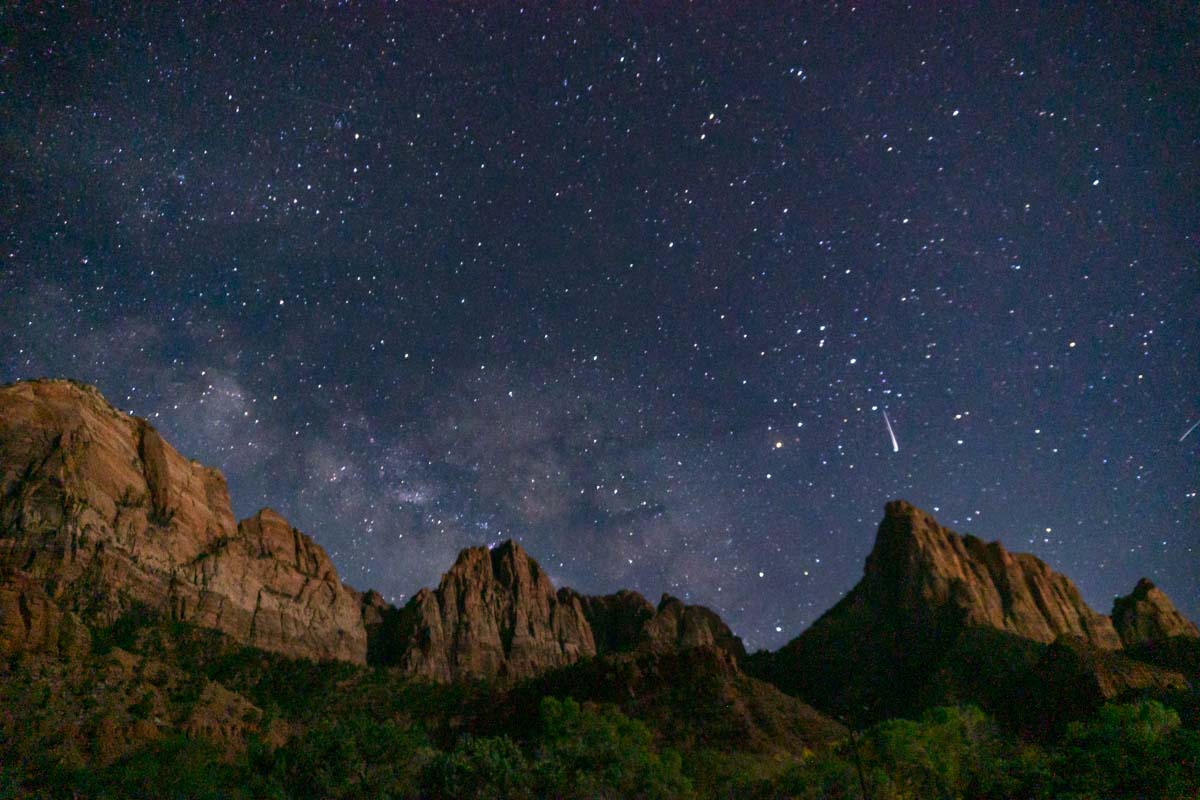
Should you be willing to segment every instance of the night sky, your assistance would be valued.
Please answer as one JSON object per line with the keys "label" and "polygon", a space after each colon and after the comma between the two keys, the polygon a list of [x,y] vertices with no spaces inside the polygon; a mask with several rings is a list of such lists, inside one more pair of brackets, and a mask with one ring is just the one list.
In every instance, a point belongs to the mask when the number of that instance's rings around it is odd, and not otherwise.
{"label": "night sky", "polygon": [[182,453],[224,470],[239,517],[270,504],[327,548],[347,583],[400,601],[437,580],[460,547],[517,538],[560,584],[595,593],[634,587],[655,601],[664,590],[717,609],[752,648],[781,646],[856,583],[886,500],[904,496],[954,528],[1036,554],[1077,581],[1089,603],[1104,612],[1144,574],[1200,619],[1200,429],[1180,439],[1200,415],[1200,14],[1195,3],[1037,6],[681,4],[523,6],[229,5],[219,12],[149,3],[127,13],[91,6],[0,10],[0,380],[59,375],[96,384],[119,407],[149,418]]}

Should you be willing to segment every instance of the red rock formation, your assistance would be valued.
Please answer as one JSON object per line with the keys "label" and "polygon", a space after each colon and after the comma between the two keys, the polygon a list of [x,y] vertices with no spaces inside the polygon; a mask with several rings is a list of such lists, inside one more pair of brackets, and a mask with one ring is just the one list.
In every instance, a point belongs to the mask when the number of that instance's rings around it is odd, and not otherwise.
{"label": "red rock formation", "polygon": [[389,615],[367,604],[373,635],[372,651],[383,662],[396,664],[412,675],[439,682],[485,677],[519,680],[574,663],[586,657],[625,652],[670,652],[699,647],[719,647],[735,661],[745,655],[742,644],[714,612],[665,596],[657,610],[637,593],[626,591],[602,597],[588,597],[567,588],[556,591],[543,570],[516,542],[508,541],[493,549],[471,548],[463,551],[435,590],[423,589],[402,609]]}
{"label": "red rock formation", "polygon": [[342,586],[325,552],[270,510],[235,525],[224,478],[218,472],[181,457],[146,421],[125,415],[109,405],[95,389],[66,381],[29,381],[0,388],[0,573],[41,586],[56,606],[104,624],[139,605],[227,633],[249,644],[293,656],[365,661],[366,638],[356,593]]}
{"label": "red rock formation", "polygon": [[1129,657],[1125,651],[1099,649],[1076,637],[1064,635],[1048,647],[1015,694],[1011,716],[1023,727],[1042,735],[1060,730],[1065,723],[1087,717],[1104,703],[1186,690],[1189,683],[1183,674]]}
{"label": "red rock formation", "polygon": [[385,646],[394,662],[410,674],[440,682],[479,677],[523,677],[565,665],[595,653],[595,644],[579,603],[572,597],[561,602],[545,572],[515,542],[509,541],[493,549],[480,547],[463,550],[435,590],[421,589],[401,611],[392,642]]}
{"label": "red rock formation", "polygon": [[712,647],[725,651],[737,662],[745,657],[744,645],[716,613],[702,606],[686,605],[676,598],[664,593],[657,608],[636,592],[623,590],[611,595],[595,596],[579,595],[569,588],[559,591],[560,598],[567,594],[577,597],[592,630],[598,655],[633,651],[646,652],[664,652],[699,647]]}
{"label": "red rock formation", "polygon": [[1148,579],[1142,578],[1130,594],[1116,599],[1113,607],[1112,620],[1125,646],[1157,641],[1176,636],[1200,638],[1200,631],[1195,624],[1178,612],[1169,598]]}
{"label": "red rock formation", "polygon": [[63,612],[34,581],[24,574],[14,574],[7,580],[0,583],[0,654],[9,654],[21,651],[43,652],[63,656],[71,656],[88,650],[90,639],[87,629],[75,615]]}
{"label": "red rock formation", "polygon": [[[0,574],[7,576],[0,598],[0,640],[10,649],[44,645],[54,636],[63,614],[75,614],[101,625],[139,606],[226,633],[238,641],[290,656],[365,662],[370,628],[373,660],[397,664],[412,674],[439,682],[482,677],[523,678],[607,651],[661,651],[710,645],[743,657],[742,645],[714,613],[665,597],[657,610],[634,592],[590,599],[569,590],[557,592],[539,565],[514,543],[464,550],[435,590],[422,590],[399,612],[374,593],[363,595],[342,585],[326,552],[269,508],[235,524],[224,479],[219,472],[183,458],[145,421],[125,415],[108,404],[95,389],[67,381],[29,381],[0,388]],[[603,630],[599,648],[592,627]]]}
{"label": "red rock formation", "polygon": [[1072,582],[1032,555],[1011,553],[999,544],[959,535],[939,525],[929,514],[901,500],[888,503],[861,581],[843,599],[779,652],[758,658],[754,668],[781,686],[822,708],[862,719],[912,713],[926,706],[949,702],[1003,703],[1004,686],[1024,676],[1048,644],[1062,635],[1075,636],[1097,650],[1117,650],[1122,644],[1109,618],[1089,608]]}
{"label": "red rock formation", "polygon": [[921,616],[954,617],[962,626],[990,628],[1048,644],[1063,634],[1078,636],[1094,646],[1114,650],[1122,646],[1110,619],[1088,608],[1074,583],[1032,555],[1007,551],[999,542],[986,543],[972,536],[961,536],[939,525],[931,515],[901,500],[887,504],[874,549],[867,561],[862,586],[879,599],[885,598],[894,611]]}

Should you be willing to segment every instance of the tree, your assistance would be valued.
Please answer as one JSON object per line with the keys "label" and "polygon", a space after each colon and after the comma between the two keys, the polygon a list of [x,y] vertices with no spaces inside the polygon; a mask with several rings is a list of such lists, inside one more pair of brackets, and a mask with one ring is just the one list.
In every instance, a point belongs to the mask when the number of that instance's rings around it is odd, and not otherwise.
{"label": "tree", "polygon": [[655,752],[651,732],[642,722],[628,718],[612,705],[582,706],[573,699],[560,700],[549,697],[543,699],[540,709],[542,729],[536,743],[536,780],[539,794],[544,796],[602,798],[671,798],[692,796],[692,787],[682,772],[680,756],[673,751]]}

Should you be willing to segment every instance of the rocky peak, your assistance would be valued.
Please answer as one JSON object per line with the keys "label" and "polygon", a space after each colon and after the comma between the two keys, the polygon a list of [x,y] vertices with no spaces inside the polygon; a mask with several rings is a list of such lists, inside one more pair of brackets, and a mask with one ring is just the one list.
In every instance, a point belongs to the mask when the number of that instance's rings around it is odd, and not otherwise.
{"label": "rocky peak", "polygon": [[273,509],[263,508],[254,515],[238,523],[238,534],[245,539],[251,553],[259,558],[273,559],[289,566],[304,575],[322,580],[337,580],[336,569],[325,551],[309,537],[299,531]]}
{"label": "rocky peak", "polygon": [[563,666],[596,652],[594,640],[577,598],[566,596],[561,601],[544,570],[515,542],[510,540],[494,548],[476,547],[463,550],[435,590],[421,589],[399,613],[397,621],[380,629],[390,640],[373,649],[411,674],[441,682],[482,677],[521,678]]}
{"label": "rocky peak", "polygon": [[411,674],[441,682],[484,677],[518,680],[574,663],[586,657],[631,652],[668,652],[709,646],[727,653],[735,663],[746,654],[741,642],[713,611],[665,596],[657,609],[636,592],[626,591],[604,596],[587,596],[565,587],[556,591],[542,567],[513,540],[491,548],[475,547],[463,550],[435,589],[421,589],[403,609],[382,616],[372,627],[371,656],[384,663],[395,663]]}
{"label": "rocky peak", "polygon": [[651,649],[667,651],[700,647],[711,647],[732,655],[737,660],[744,659],[746,654],[741,638],[736,637],[716,613],[705,607],[696,605],[686,605],[677,598],[664,593],[653,618],[647,621],[645,628],[645,637]]}
{"label": "rocky peak", "polygon": [[866,720],[913,713],[927,706],[962,701],[991,703],[1020,670],[1029,668],[1042,651],[1061,635],[1073,636],[1100,651],[1118,650],[1122,644],[1109,618],[1089,608],[1072,582],[1032,555],[1008,552],[1001,544],[958,534],[940,525],[929,513],[899,499],[888,503],[861,580],[843,599],[777,653],[754,659],[754,668],[784,688],[823,708]]}
{"label": "rocky peak", "polygon": [[559,589],[559,598],[564,599],[573,599],[581,605],[592,631],[598,654],[606,654],[632,651],[642,644],[646,625],[656,614],[656,608],[640,594],[629,590],[621,590],[614,594],[593,596],[582,595],[569,588]]}
{"label": "rocky peak", "polygon": [[1160,640],[1175,636],[1200,638],[1200,629],[1177,610],[1167,595],[1146,578],[1142,578],[1129,595],[1117,598],[1114,603],[1112,614],[1113,623],[1123,643],[1127,646]]}
{"label": "rocky peak", "polygon": [[365,661],[366,638],[356,594],[341,585],[325,551],[269,509],[235,525],[225,480],[219,472],[182,457],[147,421],[126,415],[113,407],[94,388],[68,381],[39,379],[0,387],[0,567],[6,581],[25,581],[21,597],[30,596],[28,586],[46,586],[46,620],[57,619],[56,612],[73,613],[90,622],[107,623],[137,606],[224,632],[248,644],[294,656]]}
{"label": "rocky peak", "polygon": [[138,606],[226,633],[238,641],[291,656],[395,663],[412,674],[441,682],[485,677],[524,678],[601,653],[660,652],[715,646],[736,661],[745,656],[741,643],[714,612],[665,596],[657,608],[633,591],[598,598],[555,588],[543,568],[514,541],[463,550],[435,588],[420,590],[403,609],[394,609],[376,593],[361,594],[342,585],[327,552],[269,507],[235,523],[225,481],[219,472],[182,457],[149,423],[114,409],[95,389],[67,381],[31,381],[0,387],[0,584],[0,643],[8,649],[44,647],[74,619],[105,625]]}
{"label": "rocky peak", "polygon": [[867,560],[863,582],[865,593],[919,619],[932,623],[987,627],[1048,644],[1063,634],[1075,635],[1102,649],[1120,649],[1121,641],[1108,618],[1088,608],[1075,584],[1032,555],[1008,552],[999,542],[987,543],[971,535],[962,536],[940,525],[931,515],[900,499],[886,505],[873,550]]}

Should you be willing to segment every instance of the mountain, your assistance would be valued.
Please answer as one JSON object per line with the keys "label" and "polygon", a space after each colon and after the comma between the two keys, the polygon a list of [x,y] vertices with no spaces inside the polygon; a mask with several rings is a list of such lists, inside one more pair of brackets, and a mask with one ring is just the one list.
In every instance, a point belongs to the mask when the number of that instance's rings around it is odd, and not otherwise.
{"label": "mountain", "polygon": [[[171,618],[218,630],[248,644],[290,656],[365,662],[367,642],[357,593],[342,585],[325,550],[268,508],[241,523],[234,520],[226,483],[220,472],[184,458],[145,421],[118,412],[93,388],[67,381],[25,381],[0,388],[0,572],[21,579],[24,594],[37,597],[38,625],[53,626],[62,614],[95,623],[110,623],[131,610],[146,607]],[[21,624],[32,633],[33,618]]]}
{"label": "mountain", "polygon": [[[381,680],[392,692],[385,704],[419,691],[440,698],[440,684],[493,686],[498,698],[434,713],[447,726],[511,724],[537,711],[539,696],[550,691],[591,702],[613,702],[679,741],[722,742],[733,751],[778,752],[829,743],[845,729],[799,700],[741,671],[745,647],[715,612],[664,595],[657,606],[631,590],[596,597],[553,586],[543,568],[514,541],[463,550],[435,588],[421,590],[399,609],[374,592],[360,593],[342,584],[325,550],[270,508],[235,523],[223,476],[180,455],[146,421],[120,413],[93,388],[67,381],[41,380],[0,387],[0,656],[0,676],[10,663],[48,689],[51,712],[38,717],[38,734],[73,750],[104,740],[91,756],[102,763],[175,731],[220,741],[222,748],[244,749],[255,735],[279,745],[290,729],[264,710],[311,691],[306,682],[275,678],[292,672],[343,676],[323,691],[344,698],[354,685],[375,692]],[[89,707],[86,726],[67,722],[80,701]]]}
{"label": "mountain", "polygon": [[1178,636],[1200,639],[1200,629],[1178,612],[1169,598],[1149,580],[1143,578],[1137,584],[1131,594],[1115,599],[1111,617],[1124,645],[1128,647]]}
{"label": "mountain", "polygon": [[746,655],[741,642],[715,613],[665,595],[657,608],[635,592],[625,591],[606,596],[585,596],[565,587],[557,591],[540,565],[511,539],[493,548],[469,548],[461,552],[436,589],[421,589],[402,609],[382,610],[379,623],[371,628],[371,651],[381,662],[395,664],[408,674],[442,683],[489,676],[515,680],[527,678],[595,656],[623,652],[668,652],[707,645],[724,650],[736,659]]}
{"label": "mountain", "polygon": [[[435,587],[422,589],[400,608],[342,584],[325,550],[270,508],[235,522],[223,476],[178,454],[146,421],[120,413],[91,388],[67,381],[28,381],[0,387],[0,736],[0,795],[95,796],[100,775],[116,796],[159,796],[166,786],[220,786],[252,796],[460,796],[492,781],[524,781],[527,796],[687,796],[684,765],[700,796],[794,796],[820,784],[839,796],[858,796],[866,776],[895,772],[895,743],[910,757],[929,751],[904,739],[930,735],[929,748],[992,736],[993,725],[977,710],[932,707],[976,703],[989,710],[1006,731],[1046,742],[1110,701],[1166,700],[1172,707],[1138,706],[1163,729],[1200,720],[1200,632],[1147,580],[1115,603],[1111,619],[1089,608],[1072,582],[1038,559],[944,529],[930,515],[900,500],[888,504],[861,581],[845,598],[779,652],[751,654],[715,612],[664,594],[656,605],[632,590],[592,596],[554,585],[545,571],[516,541],[463,549]],[[882,725],[856,741],[846,729],[877,721]]]}
{"label": "mountain", "polygon": [[[116,410],[93,388],[70,381],[37,379],[0,387],[0,571],[0,642],[7,651],[32,647],[75,647],[89,625],[108,624],[137,609],[222,632],[242,643],[294,657],[389,664],[414,677],[439,682],[486,678],[520,681],[588,658],[625,653],[668,653],[696,647],[718,648],[740,664],[747,659],[741,642],[715,613],[665,595],[656,606],[632,591],[593,597],[553,585],[545,572],[516,542],[464,550],[435,588],[421,590],[402,608],[393,608],[376,593],[361,594],[342,584],[325,550],[269,508],[237,523],[222,474],[181,456],[149,423]],[[921,702],[980,674],[973,661],[995,651],[1007,653],[1013,670],[1037,661],[1043,646],[1066,634],[1100,651],[1172,637],[1200,635],[1157,588],[1145,580],[1115,604],[1112,619],[1089,608],[1072,582],[1035,557],[950,531],[917,507],[897,500],[888,504],[861,581],[845,598],[778,654],[755,662],[785,688],[816,697],[840,697],[843,707],[872,703],[873,684],[890,698],[885,707]]]}
{"label": "mountain", "polygon": [[[1177,675],[1160,675],[1151,668],[1123,669],[1102,654],[1120,650],[1124,643],[1112,619],[1089,608],[1072,582],[1032,555],[1008,552],[1001,544],[958,534],[943,527],[929,514],[902,500],[888,503],[861,581],[837,604],[777,653],[752,658],[752,670],[824,710],[860,720],[914,712],[941,703],[976,702],[997,710],[1013,704],[1013,698],[1053,642],[1071,640],[1070,653],[1101,654],[1073,659],[1075,664],[1096,666],[1090,678],[1104,689],[1095,695],[1108,699],[1127,689],[1178,686]],[[1151,636],[1188,629],[1166,599],[1139,587],[1127,602],[1118,601],[1118,622],[1126,636]],[[1047,672],[1063,658],[1042,663]]]}
{"label": "mountain", "polygon": [[120,413],[91,386],[53,380],[20,382],[0,389],[0,556],[9,585],[0,595],[0,610],[11,610],[0,623],[0,639],[10,649],[55,638],[62,618],[108,624],[137,608],[221,632],[240,642],[288,656],[392,664],[413,677],[442,682],[480,678],[518,680],[608,652],[657,651],[712,645],[744,657],[742,644],[714,612],[665,596],[657,609],[633,591],[595,598],[554,587],[540,566],[516,542],[464,550],[436,588],[419,590],[401,610],[390,607],[377,593],[361,594],[342,584],[325,550],[270,508],[235,523],[223,475],[182,457],[146,421]]}

